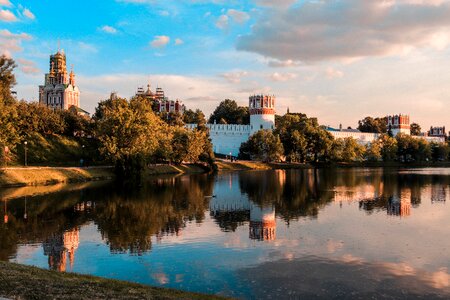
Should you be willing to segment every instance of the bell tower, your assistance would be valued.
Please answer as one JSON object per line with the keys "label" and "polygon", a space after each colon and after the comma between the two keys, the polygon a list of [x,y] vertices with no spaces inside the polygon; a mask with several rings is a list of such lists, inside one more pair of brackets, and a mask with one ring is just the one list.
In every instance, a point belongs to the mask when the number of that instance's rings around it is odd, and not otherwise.
{"label": "bell tower", "polygon": [[251,135],[262,129],[267,130],[273,130],[275,127],[275,96],[265,95],[254,95],[249,97],[249,109],[250,115]]}

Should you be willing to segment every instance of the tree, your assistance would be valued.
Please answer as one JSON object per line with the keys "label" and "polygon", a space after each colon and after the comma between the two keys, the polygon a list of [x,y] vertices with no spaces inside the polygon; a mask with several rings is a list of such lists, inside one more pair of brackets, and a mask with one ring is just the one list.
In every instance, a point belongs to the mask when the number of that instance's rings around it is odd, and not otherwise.
{"label": "tree", "polygon": [[410,125],[411,135],[416,136],[420,136],[421,134],[421,126],[417,123],[413,123]]}
{"label": "tree", "polygon": [[273,134],[272,130],[260,130],[252,135],[249,140],[241,145],[240,150],[241,156],[250,156],[251,159],[265,161],[263,162],[280,161],[283,155],[284,151],[283,146],[280,140],[279,136]]}
{"label": "tree", "polygon": [[159,117],[154,114],[150,105],[144,101],[137,99],[129,101],[119,98],[102,101],[97,108],[96,116],[100,116],[96,121],[96,134],[101,144],[100,151],[116,164],[116,172],[119,177],[128,179],[132,178],[139,179],[144,163],[148,161],[155,152],[158,146],[158,142],[167,130],[167,126]]}
{"label": "tree", "polygon": [[356,140],[351,137],[344,139],[344,145],[343,149],[342,156],[343,161],[348,162],[358,161],[362,161],[363,157],[365,153],[365,149],[363,145],[358,144]]}
{"label": "tree", "polygon": [[362,132],[375,133],[386,133],[387,131],[387,122],[386,117],[381,118],[379,117],[375,118],[369,117],[367,117],[362,120],[358,121],[358,128],[356,128]]}
{"label": "tree", "polygon": [[12,58],[9,58],[5,55],[1,55],[0,58],[0,102],[7,105],[14,102],[14,98],[11,93],[11,89],[16,83],[14,72],[15,67],[17,66]]}
{"label": "tree", "polygon": [[383,161],[387,162],[388,161],[394,161],[397,157],[397,153],[398,149],[397,140],[387,134],[382,134],[379,139],[379,140],[381,147],[381,155],[383,159]]}
{"label": "tree", "polygon": [[444,161],[448,160],[449,155],[450,151],[450,148],[448,144],[440,143],[438,144],[433,144],[431,145],[432,153],[432,159],[435,161]]}
{"label": "tree", "polygon": [[[216,122],[221,124],[250,124],[250,117],[248,107],[238,106],[235,100],[225,99],[227,100],[222,101],[212,114],[209,119],[209,123],[213,123]],[[220,122],[225,122],[221,123]]]}
{"label": "tree", "polygon": [[380,139],[376,140],[366,146],[365,156],[368,161],[377,162],[381,160],[382,158],[382,144]]}

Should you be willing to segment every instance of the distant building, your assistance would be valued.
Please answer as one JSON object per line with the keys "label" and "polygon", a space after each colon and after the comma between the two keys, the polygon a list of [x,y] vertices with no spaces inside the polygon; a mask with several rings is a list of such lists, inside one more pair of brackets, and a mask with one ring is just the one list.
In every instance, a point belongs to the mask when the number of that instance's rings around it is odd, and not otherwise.
{"label": "distant building", "polygon": [[185,105],[179,100],[170,100],[166,97],[163,88],[157,87],[155,92],[151,92],[151,86],[149,83],[146,90],[144,87],[138,87],[137,91],[135,96],[143,97],[154,102],[153,110],[158,113],[178,113],[183,114],[185,111]]}
{"label": "distant building", "polygon": [[50,60],[49,73],[45,74],[45,78],[44,85],[39,86],[39,103],[40,103],[54,109],[62,109],[66,110],[73,106],[80,109],[80,93],[79,89],[76,85],[74,72],[71,70],[70,74],[67,73],[66,56],[63,50],[59,51],[56,54],[50,55]]}
{"label": "distant building", "polygon": [[[262,129],[269,130],[275,129],[275,96],[271,95],[254,95],[249,97],[250,125],[230,124],[208,124],[206,125],[209,130],[210,137],[213,145],[213,151],[216,153],[226,155],[238,156],[241,144],[248,141],[249,137],[253,134]],[[196,128],[197,124],[186,124],[186,127],[192,129]]]}
{"label": "distant building", "polygon": [[447,134],[445,129],[445,125],[444,127],[435,127],[431,126],[429,131],[426,134],[426,136],[433,137],[447,138]]}
{"label": "distant building", "polygon": [[388,116],[387,119],[387,124],[388,132],[391,131],[393,136],[395,136],[400,133],[406,134],[409,135],[411,134],[410,119],[409,115],[404,115],[400,114],[398,115]]}
{"label": "distant building", "polygon": [[331,127],[326,127],[326,129],[335,139],[339,139],[352,138],[358,141],[359,144],[363,145],[367,145],[371,143],[379,138],[380,134],[376,133],[368,133],[362,132],[356,129],[342,129],[341,125],[339,130]]}
{"label": "distant building", "polygon": [[[337,129],[330,127],[326,127],[326,129],[333,137],[337,139],[354,138],[359,144],[363,145],[367,145],[371,143],[379,138],[381,134],[377,133],[368,133],[362,132],[356,129],[342,129],[342,126]],[[387,116],[387,133],[391,132],[394,137],[399,134],[411,135],[410,124],[410,119],[409,115],[398,114],[400,115]],[[445,133],[445,127],[432,127],[431,131],[433,135],[426,134],[421,136],[413,136],[411,137],[427,140],[425,141],[436,143],[441,143],[445,142],[446,138]]]}
{"label": "distant building", "polygon": [[75,252],[79,245],[79,231],[78,227],[73,229],[60,234],[53,235],[45,240],[43,244],[44,251],[44,255],[48,256],[48,260],[49,268],[61,272],[66,272],[67,256],[69,257],[70,265],[72,270],[75,258]]}

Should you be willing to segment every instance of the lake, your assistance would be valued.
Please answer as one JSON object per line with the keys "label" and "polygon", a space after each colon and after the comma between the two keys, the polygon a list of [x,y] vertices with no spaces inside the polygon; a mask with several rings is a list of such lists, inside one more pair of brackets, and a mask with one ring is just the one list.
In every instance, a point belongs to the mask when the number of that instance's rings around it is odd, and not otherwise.
{"label": "lake", "polygon": [[92,183],[61,188],[43,187],[1,190],[0,259],[60,271],[82,273],[158,286],[248,299],[263,298],[450,298],[450,169],[319,169],[234,172],[212,175],[170,176],[148,179],[140,189],[125,189],[111,183]]}

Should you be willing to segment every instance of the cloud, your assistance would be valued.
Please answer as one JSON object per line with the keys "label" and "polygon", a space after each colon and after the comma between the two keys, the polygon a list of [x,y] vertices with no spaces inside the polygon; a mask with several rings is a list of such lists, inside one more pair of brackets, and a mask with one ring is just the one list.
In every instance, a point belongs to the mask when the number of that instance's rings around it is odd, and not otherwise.
{"label": "cloud", "polygon": [[162,35],[163,36],[155,36],[154,40],[150,42],[150,45],[154,48],[161,48],[166,46],[170,41],[170,37]]}
{"label": "cloud", "polygon": [[18,59],[19,67],[22,72],[26,74],[37,74],[41,72],[34,62],[29,60],[23,59],[19,58],[21,59]]}
{"label": "cloud", "polygon": [[10,1],[8,0],[0,0],[0,6],[5,6],[10,7],[12,5]]}
{"label": "cloud", "polygon": [[342,78],[344,75],[345,74],[341,71],[335,69],[331,67],[327,69],[325,73],[327,78],[330,79]]}
{"label": "cloud", "polygon": [[242,24],[248,21],[250,17],[246,12],[241,11],[233,9],[229,9],[227,15],[232,18],[234,22],[241,24]]}
{"label": "cloud", "polygon": [[276,72],[272,74],[271,74],[270,78],[274,81],[278,81],[278,82],[282,81],[286,81],[291,80],[297,78],[297,74],[291,73],[280,73]]}
{"label": "cloud", "polygon": [[326,61],[334,60],[339,61],[349,61],[369,57],[378,57],[407,54],[416,49],[431,47],[438,50],[447,48],[450,43],[450,1],[397,0],[373,1],[349,0],[327,0],[325,1],[307,1],[303,6],[292,6],[286,9],[266,10],[253,27],[251,33],[238,38],[236,48],[240,50],[255,52],[267,57],[284,61],[288,60],[309,62]]}
{"label": "cloud", "polygon": [[300,65],[300,63],[296,61],[290,60],[291,59],[287,60],[269,60],[267,64],[268,64],[269,67],[292,67]]}
{"label": "cloud", "polygon": [[90,44],[88,43],[82,42],[78,42],[78,48],[86,52],[97,53],[98,51],[98,50],[95,45]]}
{"label": "cloud", "polygon": [[14,22],[18,20],[16,16],[9,10],[0,10],[0,21],[9,22]]}
{"label": "cloud", "polygon": [[23,15],[27,18],[31,20],[34,20],[35,19],[35,15],[29,10],[30,9],[24,8],[22,12]]}
{"label": "cloud", "polygon": [[239,71],[235,72],[229,72],[221,74],[220,77],[225,78],[228,82],[233,83],[239,83],[243,77],[248,76],[248,72],[244,71]]}
{"label": "cloud", "polygon": [[217,19],[215,24],[218,28],[223,30],[228,29],[231,20],[236,23],[241,24],[243,24],[249,20],[250,16],[245,12],[233,9],[229,9],[226,14],[223,14]]}
{"label": "cloud", "polygon": [[24,33],[20,33],[16,34],[9,31],[10,30],[2,29],[4,30],[0,30],[0,45],[2,45],[1,49],[0,50],[0,54],[3,54],[9,56],[14,52],[18,52],[22,51],[21,44],[22,41],[27,40],[31,40],[32,36],[28,34]]}
{"label": "cloud", "polygon": [[175,40],[175,45],[180,45],[184,44],[184,41],[182,39],[178,38],[176,39]]}
{"label": "cloud", "polygon": [[229,17],[226,15],[221,15],[217,20],[215,24],[218,28],[223,30],[228,28],[229,24]]}
{"label": "cloud", "polygon": [[100,30],[106,33],[112,34],[116,34],[117,33],[117,29],[113,27],[108,25],[105,25],[101,27]]}
{"label": "cloud", "polygon": [[287,7],[291,5],[297,1],[295,0],[255,0],[255,2],[256,4],[261,6],[276,7]]}

